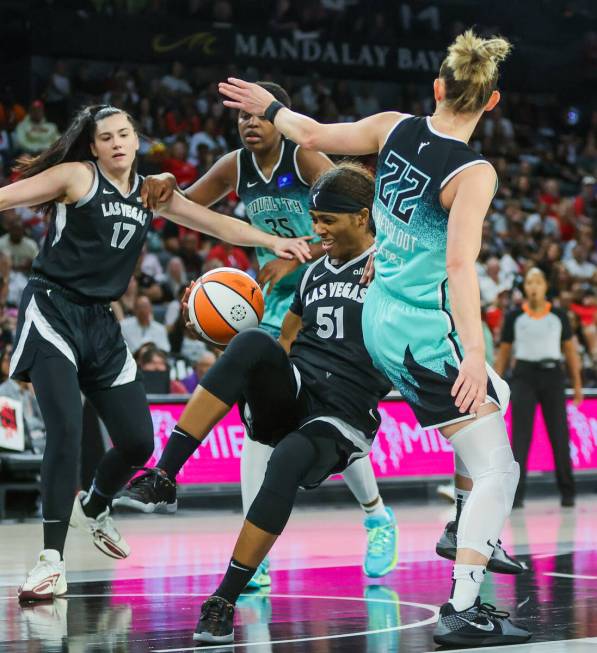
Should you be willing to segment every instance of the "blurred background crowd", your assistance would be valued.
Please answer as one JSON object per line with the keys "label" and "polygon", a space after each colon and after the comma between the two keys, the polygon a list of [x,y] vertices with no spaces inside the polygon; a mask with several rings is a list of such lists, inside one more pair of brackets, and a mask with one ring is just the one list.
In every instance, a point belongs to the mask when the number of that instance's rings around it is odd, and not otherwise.
{"label": "blurred background crowd", "polygon": [[[597,385],[597,107],[582,97],[570,100],[548,85],[544,92],[505,89],[500,107],[485,116],[472,139],[472,146],[486,155],[498,170],[500,185],[484,225],[484,243],[478,267],[489,359],[498,340],[506,311],[522,301],[521,278],[530,265],[543,269],[550,283],[549,299],[569,313],[583,363],[583,383],[589,387]],[[238,63],[211,68],[174,61],[164,64],[125,64],[109,61],[36,57],[31,86],[26,94],[9,85],[0,86],[0,186],[15,180],[11,167],[19,154],[35,155],[50,145],[65,128],[74,111],[84,104],[107,103],[126,109],[137,119],[142,134],[138,165],[140,174],[173,173],[182,189],[203,175],[221,155],[240,146],[235,113],[224,108],[217,92],[217,82],[230,72],[246,78],[277,81],[289,91],[295,109],[325,122],[353,121],[381,110],[396,110],[417,114],[433,114],[433,100],[429,80],[401,82],[324,77]],[[253,251],[230,246],[172,224],[158,217],[154,220],[146,248],[124,296],[114,307],[126,338],[141,366],[156,382],[151,391],[191,392],[218,353],[185,335],[179,300],[187,284],[205,271],[224,264],[257,274]],[[381,0],[364,5],[351,0],[321,0],[297,3],[287,0],[251,1],[240,4],[226,0],[194,0],[174,3],[157,0],[94,0],[81,9],[81,2],[70,3],[86,21],[98,15],[164,15],[225,25],[240,20],[272,30],[290,30],[295,35],[316,31],[332,37],[349,34],[374,33],[377,41],[389,42],[406,32],[428,38],[443,27],[447,40],[464,26],[457,19],[441,24],[438,3],[400,3],[400,11],[388,12],[389,2]],[[0,317],[3,343],[9,346],[14,334],[18,305],[30,267],[46,232],[47,218],[33,208],[7,211],[0,215]],[[586,31],[578,43],[590,77],[597,61],[597,32]],[[587,16],[574,3],[557,3],[563,32],[574,29]],[[244,207],[232,192],[214,208],[244,220]],[[495,27],[489,24],[478,31],[491,34]],[[364,162],[374,168],[374,156]]]}

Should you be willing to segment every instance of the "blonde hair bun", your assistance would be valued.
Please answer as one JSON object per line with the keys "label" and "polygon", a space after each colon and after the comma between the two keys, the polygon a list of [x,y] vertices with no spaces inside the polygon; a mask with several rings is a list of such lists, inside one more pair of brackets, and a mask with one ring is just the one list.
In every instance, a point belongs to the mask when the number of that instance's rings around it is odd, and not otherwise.
{"label": "blonde hair bun", "polygon": [[456,81],[468,81],[473,84],[485,84],[496,77],[498,70],[498,64],[507,57],[512,48],[511,44],[504,38],[496,36],[486,39],[479,37],[472,30],[468,30],[464,33],[459,35],[448,49],[448,55],[445,62],[453,72]]}

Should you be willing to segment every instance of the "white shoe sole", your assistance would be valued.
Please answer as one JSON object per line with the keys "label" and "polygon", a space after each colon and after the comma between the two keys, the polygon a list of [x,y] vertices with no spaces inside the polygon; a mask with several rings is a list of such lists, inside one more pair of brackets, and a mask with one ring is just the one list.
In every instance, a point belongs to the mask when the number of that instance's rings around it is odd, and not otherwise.
{"label": "white shoe sole", "polygon": [[209,633],[205,632],[197,633],[196,631],[193,635],[193,640],[210,644],[214,644],[231,643],[234,641],[234,629],[231,634],[222,636],[214,636]]}
{"label": "white shoe sole", "polygon": [[[59,574],[59,577],[54,584],[52,581],[54,575],[48,577],[43,579],[32,588],[24,590],[21,586],[18,591],[18,598],[19,602],[39,601],[47,601],[67,594],[67,583],[63,574]],[[52,586],[50,591],[46,591],[48,583]]]}
{"label": "white shoe sole", "polygon": [[147,514],[156,513],[166,513],[171,514],[177,512],[177,501],[171,504],[165,502],[151,503],[144,503],[140,501],[123,496],[124,497],[119,497],[113,500],[112,505],[118,507],[124,507],[136,510]]}

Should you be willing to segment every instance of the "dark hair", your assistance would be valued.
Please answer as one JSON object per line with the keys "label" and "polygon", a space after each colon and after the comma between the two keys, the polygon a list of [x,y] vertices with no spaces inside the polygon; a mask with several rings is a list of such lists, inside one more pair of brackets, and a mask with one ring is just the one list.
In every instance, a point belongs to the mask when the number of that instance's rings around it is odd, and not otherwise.
{"label": "dark hair", "polygon": [[332,168],[324,172],[318,177],[313,186],[312,193],[320,189],[325,189],[334,193],[346,195],[369,209],[369,230],[375,235],[375,227],[372,215],[372,209],[375,191],[375,178],[368,168],[361,164],[353,161],[342,161]]}
{"label": "dark hair", "polygon": [[269,92],[280,102],[287,108],[291,108],[291,101],[290,97],[285,89],[276,83],[272,82],[264,81],[259,81],[255,83]]}
{"label": "dark hair", "polygon": [[152,344],[153,346],[142,349],[140,347],[138,354],[138,363],[140,367],[142,367],[151,362],[156,355],[163,360],[168,367],[168,359],[166,354],[151,342],[146,344]]}
{"label": "dark hair", "polygon": [[[64,134],[51,146],[36,157],[25,156],[18,159],[14,169],[21,179],[32,177],[60,163],[86,161],[94,158],[90,146],[94,139],[97,123],[103,119],[118,114],[125,115],[136,133],[138,133],[137,125],[129,113],[116,107],[108,105],[94,105],[85,107],[78,112]],[[135,179],[137,161],[136,157],[131,170],[130,183]],[[52,207],[53,201],[39,207],[46,211]]]}

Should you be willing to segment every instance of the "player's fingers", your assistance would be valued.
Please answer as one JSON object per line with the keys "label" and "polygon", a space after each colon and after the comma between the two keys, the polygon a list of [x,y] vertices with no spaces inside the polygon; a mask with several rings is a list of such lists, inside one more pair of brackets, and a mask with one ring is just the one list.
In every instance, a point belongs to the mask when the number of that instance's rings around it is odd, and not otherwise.
{"label": "player's fingers", "polygon": [[141,189],[140,195],[142,203],[145,208],[150,208],[147,203],[148,193],[148,182],[149,181],[145,180]]}
{"label": "player's fingers", "polygon": [[234,100],[240,101],[248,99],[248,95],[246,91],[243,91],[236,87],[222,82],[219,86],[219,92]]}
{"label": "player's fingers", "polygon": [[223,101],[224,106],[228,107],[229,108],[241,110],[243,109],[244,105],[242,102],[238,102],[226,100]]}
{"label": "player's fingers", "polygon": [[475,397],[473,402],[471,406],[471,412],[478,413],[479,409],[484,402],[486,397],[486,391],[480,386]]}
{"label": "player's fingers", "polygon": [[461,385],[457,395],[456,394],[455,402],[456,406],[460,408],[464,399],[470,390],[471,384],[470,380],[465,378]]}
{"label": "player's fingers", "polygon": [[250,89],[252,85],[251,83],[241,79],[232,77],[228,77],[230,78],[227,78],[229,83],[235,86],[242,88]]}
{"label": "player's fingers", "polygon": [[456,397],[462,384],[463,383],[465,378],[463,374],[461,373],[460,373],[452,387],[451,392],[452,397]]}
{"label": "player's fingers", "polygon": [[459,409],[461,413],[472,412],[472,407],[477,396],[478,388],[475,384],[471,384],[468,391],[464,396],[460,405]]}

